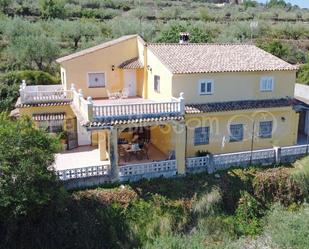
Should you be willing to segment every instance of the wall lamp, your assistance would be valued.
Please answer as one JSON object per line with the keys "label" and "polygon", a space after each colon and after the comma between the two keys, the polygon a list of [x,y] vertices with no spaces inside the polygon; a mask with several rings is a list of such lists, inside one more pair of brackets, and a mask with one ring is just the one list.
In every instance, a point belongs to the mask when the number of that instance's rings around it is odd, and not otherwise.
{"label": "wall lamp", "polygon": [[111,68],[113,72],[115,69],[115,65],[111,65],[113,66]]}

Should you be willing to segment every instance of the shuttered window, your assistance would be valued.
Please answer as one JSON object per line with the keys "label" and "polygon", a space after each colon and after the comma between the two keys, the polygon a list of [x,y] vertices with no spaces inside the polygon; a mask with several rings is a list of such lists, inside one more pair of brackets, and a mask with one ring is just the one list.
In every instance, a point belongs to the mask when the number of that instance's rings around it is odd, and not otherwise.
{"label": "shuttered window", "polygon": [[194,135],[194,145],[202,145],[209,144],[209,127],[197,127],[199,128],[195,128]]}
{"label": "shuttered window", "polygon": [[236,142],[241,141],[243,140],[244,132],[243,124],[234,124],[230,125],[230,142]]}

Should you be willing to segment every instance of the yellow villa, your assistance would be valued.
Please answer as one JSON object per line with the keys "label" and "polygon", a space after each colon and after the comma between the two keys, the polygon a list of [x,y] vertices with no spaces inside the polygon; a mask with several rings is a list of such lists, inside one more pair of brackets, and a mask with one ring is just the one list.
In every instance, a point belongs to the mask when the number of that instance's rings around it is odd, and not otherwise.
{"label": "yellow villa", "polygon": [[230,44],[192,44],[188,42],[188,34],[182,34],[180,44],[164,44],[146,43],[139,35],[128,35],[57,59],[61,69],[61,85],[43,86],[28,86],[26,81],[21,85],[19,98],[16,105],[21,115],[25,114],[31,116],[38,127],[54,132],[65,130],[67,135],[67,150],[56,156],[56,169],[63,170],[101,165],[108,169],[113,180],[120,176],[151,170],[171,169],[178,174],[185,174],[188,158],[209,154],[214,155],[296,145],[298,137],[298,125],[299,115],[293,108],[294,87],[298,68],[252,45]]}

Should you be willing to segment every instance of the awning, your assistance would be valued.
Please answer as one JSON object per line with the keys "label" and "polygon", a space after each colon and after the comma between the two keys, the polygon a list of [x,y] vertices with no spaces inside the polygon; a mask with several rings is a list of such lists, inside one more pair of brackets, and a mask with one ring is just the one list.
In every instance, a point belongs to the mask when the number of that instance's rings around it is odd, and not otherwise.
{"label": "awning", "polygon": [[65,118],[65,113],[50,113],[46,114],[47,113],[43,114],[33,114],[32,118],[33,118],[34,121],[47,121],[60,120],[64,120]]}

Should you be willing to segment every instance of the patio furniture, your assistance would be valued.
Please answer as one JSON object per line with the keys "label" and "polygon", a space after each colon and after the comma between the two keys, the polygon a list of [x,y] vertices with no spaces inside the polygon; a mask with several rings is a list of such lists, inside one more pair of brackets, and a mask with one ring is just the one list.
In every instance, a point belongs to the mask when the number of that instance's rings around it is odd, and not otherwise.
{"label": "patio furniture", "polygon": [[116,98],[115,94],[111,92],[107,89],[106,91],[107,93],[108,98],[111,99],[116,99]]}
{"label": "patio furniture", "polygon": [[121,98],[128,98],[129,96],[129,89],[125,88],[124,88],[121,93],[122,93]]}
{"label": "patio furniture", "polygon": [[137,143],[134,143],[130,144],[123,144],[121,145],[128,154],[129,161],[130,160],[132,155],[135,155],[136,159],[140,160],[139,159],[138,156],[138,152],[142,151],[141,150],[138,144]]}

